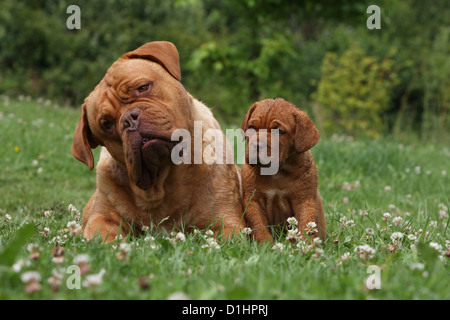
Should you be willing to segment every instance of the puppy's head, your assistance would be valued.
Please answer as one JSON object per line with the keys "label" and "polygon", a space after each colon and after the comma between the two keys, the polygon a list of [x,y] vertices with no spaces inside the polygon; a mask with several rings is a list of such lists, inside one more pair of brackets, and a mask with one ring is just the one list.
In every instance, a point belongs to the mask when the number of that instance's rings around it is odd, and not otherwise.
{"label": "puppy's head", "polygon": [[[253,104],[248,111],[245,117],[241,128],[247,140],[246,157],[246,163],[258,165],[269,165],[262,158],[265,156],[279,162],[278,163],[280,167],[285,163],[287,158],[293,153],[302,153],[313,147],[319,140],[319,133],[314,124],[304,111],[299,110],[291,103],[280,98],[274,99],[267,99]],[[276,146],[272,145],[272,141],[276,142],[278,137],[278,154],[272,154],[273,150],[277,150]]]}
{"label": "puppy's head", "polygon": [[178,53],[175,47],[172,43],[161,41],[148,43],[133,51],[126,53],[111,66],[104,77],[86,99],[82,107],[82,114],[75,130],[72,151],[75,158],[84,163],[92,170],[94,166],[94,161],[91,149],[100,145],[105,147],[116,161],[126,170],[131,181],[143,190],[148,189],[157,177],[161,167],[171,165],[170,156],[174,144],[171,140],[171,134],[176,129],[189,128],[190,118],[190,98],[184,88],[179,81],[181,77]]}

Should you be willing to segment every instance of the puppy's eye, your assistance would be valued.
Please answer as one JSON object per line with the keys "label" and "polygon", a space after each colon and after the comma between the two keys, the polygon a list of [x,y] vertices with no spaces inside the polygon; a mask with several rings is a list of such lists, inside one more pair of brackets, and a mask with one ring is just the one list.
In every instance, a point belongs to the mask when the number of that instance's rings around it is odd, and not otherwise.
{"label": "puppy's eye", "polygon": [[271,132],[276,135],[282,135],[286,133],[286,132],[278,128],[274,128],[276,129],[271,129]]}

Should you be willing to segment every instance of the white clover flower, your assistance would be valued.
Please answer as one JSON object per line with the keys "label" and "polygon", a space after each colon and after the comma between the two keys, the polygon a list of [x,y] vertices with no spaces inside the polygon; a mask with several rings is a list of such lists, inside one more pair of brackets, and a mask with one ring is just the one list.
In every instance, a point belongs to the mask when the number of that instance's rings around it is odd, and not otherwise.
{"label": "white clover flower", "polygon": [[417,240],[417,238],[414,234],[410,234],[407,236],[409,240],[413,241]]}
{"label": "white clover flower", "polygon": [[317,259],[321,257],[323,254],[324,250],[320,248],[315,248],[315,251],[313,255],[313,258]]}
{"label": "white clover flower", "polygon": [[366,245],[357,246],[355,249],[355,251],[362,260],[365,260],[373,258],[376,251],[375,249],[366,244]]}
{"label": "white clover flower", "polygon": [[317,225],[315,222],[311,221],[306,224],[306,227],[304,231],[305,231],[307,235],[312,235],[318,232]]}
{"label": "white clover flower", "polygon": [[50,241],[50,243],[53,243],[59,246],[60,245],[64,244],[66,242],[64,241],[63,241],[59,235],[55,237],[53,237]]}
{"label": "white clover flower", "polygon": [[70,235],[73,236],[79,234],[82,228],[76,221],[71,221],[67,223],[67,227],[69,230]]}
{"label": "white clover flower", "polygon": [[46,280],[52,286],[58,286],[60,284],[61,280],[63,277],[63,275],[56,270],[54,268],[52,271],[52,276]]}
{"label": "white clover flower", "polygon": [[13,271],[17,273],[21,271],[22,267],[26,266],[30,266],[31,263],[30,260],[26,259],[20,259],[15,263],[13,264],[12,269]]}
{"label": "white clover flower", "polygon": [[403,238],[404,234],[401,232],[396,232],[392,233],[390,237],[392,241],[399,241]]}
{"label": "white clover flower", "polygon": [[150,246],[151,249],[156,250],[161,248],[161,246],[157,244],[151,243]]}
{"label": "white clover flower", "polygon": [[293,229],[289,229],[287,235],[286,240],[291,241],[297,241],[299,238],[299,232],[297,228],[291,228]]}
{"label": "white clover flower", "polygon": [[27,271],[29,272],[25,272],[21,275],[21,279],[24,283],[28,283],[32,281],[40,282],[41,280],[41,276],[39,272],[35,271]]}
{"label": "white clover flower", "polygon": [[212,230],[207,230],[205,233],[206,236],[211,237],[215,234],[214,233]]}
{"label": "white clover flower", "polygon": [[175,241],[178,241],[185,242],[186,238],[184,234],[185,233],[179,232],[178,232],[175,237]]}
{"label": "white clover flower", "polygon": [[384,213],[383,212],[382,220],[385,221],[390,221],[391,217],[392,217],[390,213],[388,212]]}
{"label": "white clover flower", "polygon": [[393,223],[397,226],[402,226],[404,223],[404,221],[402,217],[398,216],[396,217],[394,217],[392,221],[393,221]]}
{"label": "white clover flower", "polygon": [[8,214],[6,214],[5,217],[6,220],[9,221],[11,220],[11,216]]}
{"label": "white clover flower", "polygon": [[189,298],[185,293],[181,292],[175,292],[173,293],[167,297],[167,300],[189,300]]}
{"label": "white clover flower", "polygon": [[294,217],[289,217],[287,220],[288,224],[292,227],[297,226],[298,224],[298,222],[296,218]]}
{"label": "white clover flower", "polygon": [[410,265],[410,269],[413,270],[424,270],[424,264],[422,263],[414,263]]}
{"label": "white clover flower", "polygon": [[131,245],[129,243],[121,242],[119,246],[119,250],[124,252],[127,253],[131,250]]}
{"label": "white clover flower", "polygon": [[284,246],[285,245],[281,243],[277,243],[271,248],[274,250],[279,252],[283,252]]}
{"label": "white clover flower", "polygon": [[103,275],[104,275],[106,271],[102,268],[98,274],[94,274],[88,275],[87,274],[86,279],[83,283],[83,286],[88,288],[98,286],[102,284],[103,280]]}
{"label": "white clover flower", "polygon": [[442,245],[441,245],[436,242],[431,242],[430,241],[429,246],[439,252],[443,251],[442,250]]}
{"label": "white clover flower", "polygon": [[201,248],[209,248],[211,251],[211,249],[220,250],[220,245],[219,245],[214,237],[207,237],[206,240],[207,243],[201,246]]}
{"label": "white clover flower", "polygon": [[119,260],[123,260],[127,261],[128,259],[128,253],[131,249],[131,245],[127,243],[123,242],[121,243],[120,243],[118,252],[116,254],[117,259]]}
{"label": "white clover flower", "polygon": [[314,238],[313,241],[312,245],[315,246],[313,247],[320,246],[322,244],[322,240],[319,238]]}
{"label": "white clover flower", "polygon": [[68,211],[71,213],[76,212],[74,213],[79,213],[79,211],[73,204],[69,204],[68,207]]}
{"label": "white clover flower", "polygon": [[351,227],[355,226],[355,224],[354,220],[348,220],[345,225],[347,227]]}
{"label": "white clover flower", "polygon": [[51,217],[52,213],[52,212],[51,210],[47,210],[43,212],[43,216],[46,218],[47,218]]}
{"label": "white clover flower", "polygon": [[348,220],[347,217],[343,216],[344,217],[341,217],[339,221],[341,224],[342,225],[346,227],[351,227],[355,226],[355,224],[354,220]]}
{"label": "white clover flower", "polygon": [[40,291],[42,287],[41,286],[39,282],[41,281],[41,277],[38,271],[30,271],[26,272],[21,275],[21,279],[25,284],[26,282],[26,290],[25,288],[26,293],[31,294]]}
{"label": "white clover flower", "polygon": [[88,263],[90,258],[89,257],[87,254],[81,254],[76,256],[75,256],[73,260],[74,264],[78,265],[81,264],[86,264]]}
{"label": "white clover flower", "polygon": [[385,186],[384,189],[385,192],[390,192],[391,191],[391,187],[389,186]]}
{"label": "white clover flower", "polygon": [[38,251],[41,251],[42,250],[39,246],[38,244],[31,243],[27,245],[27,250],[31,253]]}
{"label": "white clover flower", "polygon": [[[307,244],[305,240],[300,240],[297,244],[297,248],[299,248],[302,252],[304,254],[308,253],[311,249],[311,247]],[[272,248],[273,250],[273,247]]]}
{"label": "white clover flower", "polygon": [[359,212],[360,216],[367,216],[368,214],[368,210],[360,210]]}
{"label": "white clover flower", "polygon": [[243,229],[242,233],[246,235],[250,235],[252,233],[252,229],[248,227],[247,227]]}
{"label": "white clover flower", "polygon": [[345,262],[351,259],[351,254],[349,252],[345,252],[347,253],[344,253],[341,257],[337,259],[338,265],[342,265]]}

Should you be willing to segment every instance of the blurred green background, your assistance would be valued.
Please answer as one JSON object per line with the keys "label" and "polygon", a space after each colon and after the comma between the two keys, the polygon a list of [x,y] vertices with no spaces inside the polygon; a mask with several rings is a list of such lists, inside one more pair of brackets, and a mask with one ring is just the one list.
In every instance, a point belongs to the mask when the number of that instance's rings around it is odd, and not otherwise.
{"label": "blurred green background", "polygon": [[[211,107],[219,121],[227,125],[240,125],[245,112],[254,101],[269,98],[282,97],[307,110],[325,136],[342,135],[377,137],[382,135],[413,136],[430,141],[450,141],[449,93],[450,89],[449,35],[450,7],[448,0],[335,1],[231,0],[227,1],[207,0],[104,0],[88,1],[2,0],[0,14],[0,95],[49,99],[55,104],[79,107],[85,98],[103,76],[110,65],[122,54],[150,41],[165,40],[173,42],[179,50],[183,84],[188,91]],[[381,30],[366,28],[367,7],[373,3],[381,7]],[[69,5],[78,5],[81,10],[81,30],[67,30],[66,21],[70,15],[65,11]]]}

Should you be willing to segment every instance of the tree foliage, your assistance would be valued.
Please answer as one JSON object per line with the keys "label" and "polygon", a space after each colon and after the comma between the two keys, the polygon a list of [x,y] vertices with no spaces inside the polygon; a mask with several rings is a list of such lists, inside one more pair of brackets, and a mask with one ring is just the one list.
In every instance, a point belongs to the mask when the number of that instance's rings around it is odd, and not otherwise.
{"label": "tree foliage", "polygon": [[322,120],[323,129],[328,133],[332,133],[336,131],[352,136],[365,135],[376,138],[385,131],[382,115],[389,107],[392,89],[397,83],[397,77],[396,72],[393,68],[393,61],[389,56],[378,62],[375,57],[365,56],[363,51],[359,47],[355,46],[346,51],[340,56],[330,52],[324,58],[321,71],[321,79],[316,92],[312,95],[314,99],[320,105],[318,118]]}
{"label": "tree foliage", "polygon": [[[446,0],[435,0],[432,5],[420,0],[384,0],[376,2],[381,9],[381,30],[368,30],[366,26],[368,4],[361,0],[352,1],[320,0],[291,1],[281,0],[235,0],[225,1],[203,0],[99,0],[93,1],[81,0],[70,2],[81,7],[81,30],[67,30],[66,25],[68,2],[61,0],[27,0],[21,1],[3,0],[0,15],[0,94],[44,96],[60,103],[79,105],[103,76],[108,67],[123,53],[136,48],[146,42],[156,40],[171,40],[179,49],[183,84],[190,92],[213,108],[218,118],[224,122],[238,124],[247,108],[257,99],[282,97],[311,112],[319,118],[327,110],[323,100],[313,101],[321,95],[312,95],[330,79],[324,79],[323,64],[329,62],[331,57],[343,57],[351,51],[353,45],[358,45],[362,67],[366,57],[381,65],[390,51],[396,53],[388,57],[398,81],[385,83],[388,100],[381,103],[383,107],[376,108],[377,117],[368,112],[364,117],[387,120],[389,130],[409,126],[427,133],[432,128],[449,126],[449,32],[450,10]],[[339,101],[348,101],[349,97],[336,95],[348,94],[334,86],[337,91],[331,94]],[[346,78],[347,86],[354,86],[355,93],[367,90]],[[369,95],[365,104],[378,104],[378,97]],[[353,110],[355,106],[343,105],[339,107]],[[343,130],[336,126],[325,131]],[[335,122],[346,122],[345,118],[337,118]],[[381,130],[376,124],[371,130]],[[331,103],[330,98],[321,97]]]}

